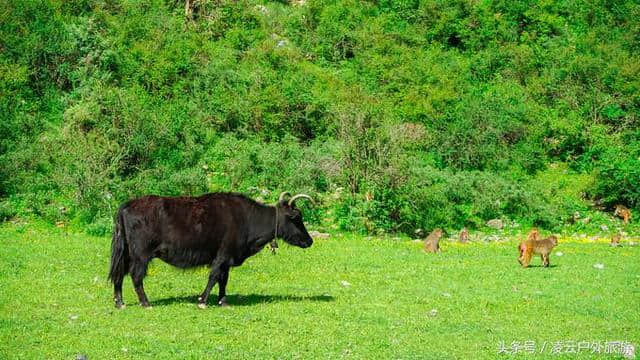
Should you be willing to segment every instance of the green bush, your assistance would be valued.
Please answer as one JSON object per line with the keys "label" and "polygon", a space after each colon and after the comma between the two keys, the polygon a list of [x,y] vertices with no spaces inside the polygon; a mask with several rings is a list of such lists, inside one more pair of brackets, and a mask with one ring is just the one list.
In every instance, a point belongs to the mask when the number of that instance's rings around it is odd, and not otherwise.
{"label": "green bush", "polygon": [[636,141],[628,146],[612,147],[607,150],[604,154],[601,161],[596,168],[596,179],[593,189],[593,196],[600,198],[611,208],[619,203],[636,209],[640,207],[640,141]]}
{"label": "green bush", "polygon": [[357,231],[413,233],[416,229],[480,227],[493,217],[556,230],[576,212],[591,212],[589,202],[602,200],[609,208],[618,203],[639,208],[638,146],[640,70],[638,46],[640,5],[633,1],[533,3],[448,1],[359,1],[311,0],[304,2],[242,0],[194,1],[193,19],[186,19],[180,2],[162,0],[54,1],[1,1],[0,34],[0,217],[37,216],[52,222],[74,220],[95,234],[107,233],[115,209],[125,200],[148,193],[165,195],[198,194],[208,191],[239,191],[272,203],[280,191],[308,192],[320,201],[319,206],[305,209],[311,222]]}

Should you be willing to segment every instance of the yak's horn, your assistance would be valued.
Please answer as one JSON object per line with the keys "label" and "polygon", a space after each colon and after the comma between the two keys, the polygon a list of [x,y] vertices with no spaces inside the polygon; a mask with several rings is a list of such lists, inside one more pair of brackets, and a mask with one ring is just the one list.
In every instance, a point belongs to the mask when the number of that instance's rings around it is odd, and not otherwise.
{"label": "yak's horn", "polygon": [[300,198],[304,198],[308,199],[313,203],[311,204],[315,204],[314,200],[308,195],[304,194],[297,194],[290,199],[288,204],[291,206],[295,203],[296,200]]}
{"label": "yak's horn", "polygon": [[280,202],[284,200],[285,195],[290,195],[288,196],[292,195],[288,192],[286,191],[280,194],[278,202]]}

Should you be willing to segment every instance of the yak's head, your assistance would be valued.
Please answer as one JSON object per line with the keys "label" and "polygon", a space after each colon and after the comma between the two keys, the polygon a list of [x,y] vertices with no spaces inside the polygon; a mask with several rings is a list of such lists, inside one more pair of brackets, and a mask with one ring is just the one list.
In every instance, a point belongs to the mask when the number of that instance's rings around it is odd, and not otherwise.
{"label": "yak's head", "polygon": [[313,202],[313,200],[310,196],[303,194],[296,195],[287,200],[284,198],[290,195],[288,192],[283,192],[280,196],[278,203],[276,205],[278,219],[277,222],[277,235],[289,244],[304,248],[310,247],[314,241],[308,233],[303,222],[301,211],[295,206],[295,202],[299,199],[305,198]]}

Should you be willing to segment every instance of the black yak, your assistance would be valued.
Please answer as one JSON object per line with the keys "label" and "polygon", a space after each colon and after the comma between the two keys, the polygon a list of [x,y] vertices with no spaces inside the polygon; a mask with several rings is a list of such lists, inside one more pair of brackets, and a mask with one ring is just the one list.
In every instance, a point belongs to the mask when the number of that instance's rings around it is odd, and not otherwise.
{"label": "black yak", "polygon": [[255,254],[276,238],[281,238],[288,243],[303,248],[311,247],[313,241],[304,226],[301,211],[295,207],[295,201],[302,198],[313,199],[303,193],[285,200],[289,193],[281,193],[278,203],[274,206],[261,204],[240,194],[232,193],[213,193],[195,197],[172,197],[146,196],[127,202],[120,207],[116,216],[112,244],[112,253],[109,277],[114,285],[114,299],[116,307],[123,308],[122,287],[124,275],[130,274],[141,305],[145,307],[150,306],[142,284],[148,264],[154,258],[159,258],[175,267],[186,268],[209,265],[211,269],[207,285],[198,299],[200,307],[205,308],[212,287],[217,283],[219,287],[218,305],[226,305],[225,289],[228,279],[230,267],[241,265],[247,258]]}

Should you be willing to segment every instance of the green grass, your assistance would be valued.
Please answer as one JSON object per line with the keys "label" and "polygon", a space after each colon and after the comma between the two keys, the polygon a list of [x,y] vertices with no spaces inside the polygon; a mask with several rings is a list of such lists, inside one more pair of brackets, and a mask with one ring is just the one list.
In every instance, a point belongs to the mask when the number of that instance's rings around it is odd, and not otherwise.
{"label": "green grass", "polygon": [[[51,359],[72,359],[77,354],[86,354],[91,359],[128,358],[235,358],[496,358],[499,341],[592,341],[621,340],[640,344],[640,246],[613,248],[602,242],[588,243],[564,239],[556,250],[564,255],[551,257],[552,268],[541,268],[536,258],[531,269],[520,269],[516,261],[515,239],[493,244],[474,243],[463,246],[445,241],[442,254],[424,255],[419,243],[406,240],[373,239],[352,235],[335,235],[305,250],[282,245],[276,257],[265,251],[232,270],[228,287],[230,307],[199,310],[194,299],[206,284],[206,268],[181,272],[155,259],[144,284],[154,308],[145,310],[138,305],[129,277],[125,283],[125,310],[114,309],[111,284],[106,281],[111,238],[76,234],[30,221],[26,224],[7,224],[0,226],[0,358]],[[595,263],[604,263],[604,269],[593,268]],[[584,352],[577,357],[588,358],[594,355]]]}

